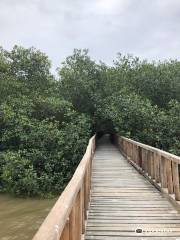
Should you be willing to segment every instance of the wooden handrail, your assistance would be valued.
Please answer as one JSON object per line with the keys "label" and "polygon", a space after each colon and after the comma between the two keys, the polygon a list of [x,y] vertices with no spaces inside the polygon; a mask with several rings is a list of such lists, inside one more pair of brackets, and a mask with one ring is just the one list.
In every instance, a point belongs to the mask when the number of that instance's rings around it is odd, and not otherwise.
{"label": "wooden handrail", "polygon": [[180,163],[180,157],[164,151],[138,142],[124,137],[116,137],[116,141],[119,146],[121,151],[129,161],[131,161],[135,167],[142,171],[142,173],[150,179],[157,185],[162,189],[167,189],[167,193],[173,197],[176,201],[180,201],[180,196],[179,175],[179,171],[178,167]]}
{"label": "wooden handrail", "polygon": [[38,231],[32,240],[80,240],[82,235],[85,230],[85,221],[87,217],[87,212],[90,195],[91,177],[91,173],[92,159],[94,154],[95,148],[95,135],[90,139],[85,153],[72,178],[63,192],[46,218],[40,227]]}

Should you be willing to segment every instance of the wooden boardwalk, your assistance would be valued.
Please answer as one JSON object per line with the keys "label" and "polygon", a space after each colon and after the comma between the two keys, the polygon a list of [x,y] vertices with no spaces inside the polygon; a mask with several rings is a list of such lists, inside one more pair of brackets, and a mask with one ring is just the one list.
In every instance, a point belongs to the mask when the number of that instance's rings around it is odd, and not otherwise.
{"label": "wooden boardwalk", "polygon": [[121,155],[118,149],[107,140],[107,138],[103,138],[99,143],[92,164],[92,183],[90,204],[88,214],[85,237],[86,240],[94,239],[97,240],[131,240],[144,240],[148,239],[155,240],[169,240],[173,239],[180,240],[180,215],[178,212],[164,196],[142,175],[138,173],[136,169]]}

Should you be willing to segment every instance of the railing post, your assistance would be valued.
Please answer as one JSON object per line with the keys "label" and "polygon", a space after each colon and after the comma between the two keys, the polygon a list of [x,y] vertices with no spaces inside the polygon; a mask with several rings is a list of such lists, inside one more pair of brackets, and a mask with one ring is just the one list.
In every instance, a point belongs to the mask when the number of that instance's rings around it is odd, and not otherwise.
{"label": "railing post", "polygon": [[138,166],[138,147],[139,146],[135,145],[135,161]]}
{"label": "railing post", "polygon": [[93,155],[93,151],[91,151],[90,159],[89,164],[90,168],[89,172],[90,171],[89,185],[89,194],[91,189],[91,184],[92,170],[92,161]]}
{"label": "railing post", "polygon": [[173,183],[175,196],[175,200],[180,201],[180,197],[179,182],[179,175],[178,164],[176,162],[172,162],[173,179]]}
{"label": "railing post", "polygon": [[131,160],[133,161],[134,160],[133,151],[134,148],[132,142],[131,145]]}
{"label": "railing post", "polygon": [[[70,214],[69,219],[69,240],[79,240],[81,239],[82,229],[82,206],[81,189],[77,194],[75,202]],[[65,240],[67,239],[62,239]]]}
{"label": "railing post", "polygon": [[131,145],[132,144],[128,143],[128,156],[131,160]]}
{"label": "railing post", "polygon": [[124,152],[127,157],[127,150],[128,146],[127,148],[127,142],[124,141]]}
{"label": "railing post", "polygon": [[148,176],[152,176],[151,169],[152,160],[151,156],[151,152],[149,150],[145,151],[147,152],[147,170]]}
{"label": "railing post", "polygon": [[134,163],[136,164],[136,146],[137,145],[133,144],[133,154],[132,158]]}
{"label": "railing post", "polygon": [[76,237],[76,224],[75,219],[76,221],[75,217],[76,213],[76,209],[75,206],[73,206],[69,217],[69,240],[74,240],[74,237]]}
{"label": "railing post", "polygon": [[70,230],[69,226],[70,228],[69,223],[69,219],[67,219],[67,221],[63,230],[62,235],[61,234],[60,240],[70,240],[70,233],[69,235],[70,231]]}
{"label": "railing post", "polygon": [[149,154],[150,152],[150,160],[151,158],[150,162],[151,162],[150,166],[151,170],[150,171],[151,175],[151,179],[155,179],[155,162],[154,153],[150,151]]}
{"label": "railing post", "polygon": [[75,207],[76,211],[75,209],[76,215],[75,215],[76,231],[76,240],[80,240],[81,239],[82,227],[82,213],[81,209],[82,211],[81,206],[81,193],[80,190],[77,196],[75,204]]}
{"label": "railing post", "polygon": [[126,143],[127,147],[126,157],[128,158],[129,156],[129,143],[128,142]]}
{"label": "railing post", "polygon": [[90,194],[90,189],[91,185],[90,187],[91,177],[91,167],[89,162],[88,167],[88,202],[89,204]]}
{"label": "railing post", "polygon": [[147,159],[148,161],[147,156],[147,150],[142,148],[142,168],[145,174],[146,173],[148,172],[148,163]]}
{"label": "railing post", "polygon": [[144,150],[145,149],[141,148],[141,152],[142,160],[142,169],[144,172],[145,166],[145,157]]}
{"label": "railing post", "polygon": [[142,167],[142,149],[139,145],[138,147],[138,164],[141,169]]}
{"label": "railing post", "polygon": [[87,219],[87,215],[88,203],[88,172],[86,169],[85,178],[84,191],[85,189],[84,193],[85,191],[84,198],[84,211],[85,219]]}
{"label": "railing post", "polygon": [[166,158],[167,172],[167,177],[168,191],[169,194],[173,194],[173,182],[172,173],[172,169],[171,160],[167,159]]}
{"label": "railing post", "polygon": [[148,176],[148,174],[149,168],[148,170],[149,165],[147,164],[149,164],[148,159],[149,161],[148,156],[148,150],[145,149],[145,171]]}
{"label": "railing post", "polygon": [[135,162],[137,166],[138,164],[138,147],[139,146],[135,145]]}
{"label": "railing post", "polygon": [[161,179],[161,187],[163,188],[167,188],[167,183],[166,168],[166,159],[162,156],[161,155],[160,165]]}
{"label": "railing post", "polygon": [[160,162],[161,158],[159,154],[154,152],[154,164],[155,162],[154,167],[155,177],[155,181],[158,183],[160,183]]}
{"label": "railing post", "polygon": [[128,143],[128,155],[131,160],[131,143]]}
{"label": "railing post", "polygon": [[86,233],[85,232],[85,213],[84,198],[84,193],[85,195],[84,186],[84,180],[83,183],[81,190],[81,207],[82,221],[82,234]]}
{"label": "railing post", "polygon": [[122,143],[121,147],[123,152],[124,152],[125,155],[126,153],[126,143],[122,138]]}
{"label": "railing post", "polygon": [[131,146],[131,159],[134,163],[134,157],[133,155],[134,151],[133,153],[134,147],[132,143]]}

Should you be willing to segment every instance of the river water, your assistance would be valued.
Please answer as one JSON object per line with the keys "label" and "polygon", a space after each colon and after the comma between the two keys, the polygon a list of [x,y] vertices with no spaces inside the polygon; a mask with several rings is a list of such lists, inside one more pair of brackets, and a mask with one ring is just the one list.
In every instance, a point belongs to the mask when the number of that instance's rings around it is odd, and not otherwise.
{"label": "river water", "polygon": [[11,196],[0,194],[0,240],[31,240],[33,236],[45,218],[57,199],[31,199],[15,198]]}

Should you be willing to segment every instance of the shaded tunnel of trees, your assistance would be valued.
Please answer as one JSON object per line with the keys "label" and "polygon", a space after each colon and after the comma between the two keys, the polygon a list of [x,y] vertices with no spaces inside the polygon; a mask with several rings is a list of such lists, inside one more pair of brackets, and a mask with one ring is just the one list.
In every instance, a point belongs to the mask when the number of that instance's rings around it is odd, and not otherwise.
{"label": "shaded tunnel of trees", "polygon": [[51,73],[51,63],[47,56],[34,48],[26,49],[15,45],[11,52],[0,47],[0,180],[0,191],[23,196],[30,196],[51,197],[60,193],[71,177],[85,150],[89,137],[95,133],[99,135],[106,133],[122,135],[162,149],[180,156],[180,62],[176,60],[150,63],[130,55],[124,56],[118,55],[111,67],[102,62],[97,63],[90,58],[87,50],[81,50],[75,49],[72,55],[66,58],[59,68],[57,77]]}

